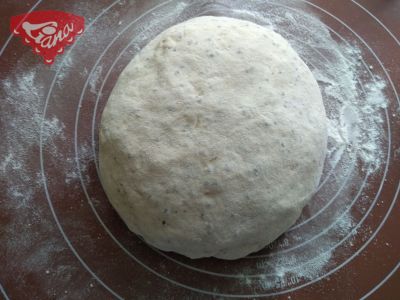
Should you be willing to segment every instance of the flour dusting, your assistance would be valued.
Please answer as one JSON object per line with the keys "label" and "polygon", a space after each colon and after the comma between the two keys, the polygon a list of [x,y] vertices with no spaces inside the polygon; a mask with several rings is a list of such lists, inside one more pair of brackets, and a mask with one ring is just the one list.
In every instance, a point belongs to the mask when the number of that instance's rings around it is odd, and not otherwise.
{"label": "flour dusting", "polygon": [[11,75],[0,83],[2,89],[5,97],[5,104],[10,113],[2,115],[2,119],[7,125],[7,129],[5,132],[5,139],[2,144],[3,148],[4,157],[0,158],[0,172],[4,176],[11,176],[13,181],[7,181],[7,194],[14,200],[13,203],[25,206],[31,201],[34,194],[41,186],[41,183],[36,172],[33,178],[27,169],[31,165],[33,153],[37,153],[39,142],[41,125],[43,125],[43,133],[42,138],[44,146],[51,146],[52,152],[57,151],[52,139],[57,136],[64,138],[63,133],[65,126],[55,115],[48,119],[42,120],[42,115],[43,109],[41,100],[44,95],[45,91],[37,81],[35,69],[30,69],[25,71],[19,72],[17,76]]}
{"label": "flour dusting", "polygon": [[86,184],[90,184],[91,180],[90,176],[88,174],[88,167],[90,163],[93,163],[94,157],[92,150],[90,146],[86,144],[79,145],[78,153],[79,169],[77,163],[76,158],[68,157],[65,158],[66,162],[65,167],[66,175],[65,180],[65,184],[69,186],[73,185],[77,183],[79,184],[79,180],[82,178]]}
{"label": "flour dusting", "polygon": [[90,90],[92,93],[96,93],[98,83],[100,79],[100,77],[102,73],[102,67],[101,65],[97,67],[93,73],[89,81]]}
{"label": "flour dusting", "polygon": [[[195,16],[211,14],[235,17],[248,20],[273,29],[287,39],[311,69],[320,86],[329,119],[328,124],[329,144],[323,179],[318,193],[299,221],[299,229],[290,231],[259,254],[253,255],[246,263],[248,267],[234,270],[242,287],[267,293],[272,289],[294,288],[306,282],[316,280],[344,261],[352,252],[354,238],[364,240],[373,233],[371,228],[355,228],[361,219],[351,212],[350,207],[362,216],[367,213],[372,200],[362,194],[357,198],[350,187],[359,188],[364,182],[367,187],[369,177],[380,173],[387,158],[385,147],[387,140],[385,128],[385,110],[388,104],[385,92],[388,83],[376,74],[374,68],[363,60],[365,53],[355,40],[347,39],[343,40],[299,3],[295,8],[292,1],[265,1],[261,0],[241,1],[182,1],[175,3],[174,9],[153,11],[151,15],[136,25],[131,47],[126,54],[137,53],[146,42],[167,27]],[[0,176],[13,179],[4,182],[7,198],[4,207],[21,212],[29,212],[30,218],[26,220],[26,213],[15,214],[14,223],[7,227],[6,249],[13,252],[21,247],[29,248],[32,243],[41,238],[24,231],[25,226],[48,226],[48,231],[53,230],[49,223],[53,219],[42,220],[43,213],[32,199],[44,199],[42,175],[39,171],[39,141],[41,130],[43,149],[61,161],[67,190],[79,187],[80,176],[76,158],[80,163],[80,169],[85,183],[90,184],[93,180],[87,175],[88,166],[93,163],[94,157],[93,149],[87,144],[78,145],[78,159],[71,153],[64,153],[60,143],[69,144],[73,143],[68,134],[74,130],[61,121],[62,115],[50,114],[43,120],[44,101],[49,87],[41,77],[41,68],[28,68],[24,66],[0,81],[3,97],[0,109],[8,113],[2,114],[2,121],[6,128],[0,148]],[[61,265],[52,268],[44,265],[49,261],[48,257],[63,250],[62,245],[40,247],[26,263],[26,269],[43,268],[43,273],[49,276],[59,273],[72,272]],[[90,93],[98,93],[102,78],[106,72],[105,66],[99,65],[93,71],[88,83]],[[64,83],[71,75],[67,70],[74,69],[75,63],[73,55],[64,56],[64,71],[58,74],[56,85],[62,88]],[[84,77],[89,75],[90,66],[82,66],[77,72]],[[116,24],[124,26],[127,20],[116,20]],[[395,158],[400,159],[400,148],[394,154]],[[216,286],[209,289],[218,292],[221,288]],[[12,237],[19,234],[18,239]],[[16,261],[20,259],[16,253]]]}
{"label": "flour dusting", "polygon": [[[311,69],[320,86],[328,116],[328,128],[329,144],[323,179],[316,197],[320,201],[309,204],[310,218],[302,217],[299,223],[299,232],[290,231],[268,247],[272,252],[268,254],[252,255],[256,261],[256,267],[242,270],[239,274],[240,281],[244,286],[260,288],[264,290],[288,288],[298,286],[305,282],[319,278],[352,253],[352,242],[357,235],[371,233],[355,229],[360,219],[352,216],[350,208],[366,214],[372,200],[364,197],[356,197],[351,192],[350,186],[358,187],[368,183],[368,176],[382,171],[382,166],[386,158],[385,146],[387,139],[384,133],[385,111],[388,101],[384,91],[387,87],[385,80],[374,74],[374,69],[363,61],[363,52],[355,39],[343,39],[310,13],[302,3],[293,9],[293,1],[268,2],[259,0],[245,1],[218,1],[211,4],[201,0],[186,9],[196,11],[199,7],[211,14],[242,18],[272,29],[286,38]],[[246,273],[254,273],[254,268],[259,275],[246,275]],[[326,216],[320,218],[319,213]]]}

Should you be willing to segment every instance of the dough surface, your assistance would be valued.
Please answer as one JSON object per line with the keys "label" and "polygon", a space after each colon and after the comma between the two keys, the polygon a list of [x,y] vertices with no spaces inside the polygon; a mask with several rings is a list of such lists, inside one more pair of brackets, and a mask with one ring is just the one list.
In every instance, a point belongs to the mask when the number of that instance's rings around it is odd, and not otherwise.
{"label": "dough surface", "polygon": [[285,39],[275,32],[247,21],[221,17],[199,17],[169,28],[154,39],[130,62],[120,76],[105,108],[101,121],[99,159],[101,181],[110,201],[131,231],[143,237],[147,243],[165,251],[172,251],[194,258],[211,256],[226,259],[236,259],[261,249],[285,232],[298,218],[319,183],[327,145],[327,121],[320,90],[310,70]]}

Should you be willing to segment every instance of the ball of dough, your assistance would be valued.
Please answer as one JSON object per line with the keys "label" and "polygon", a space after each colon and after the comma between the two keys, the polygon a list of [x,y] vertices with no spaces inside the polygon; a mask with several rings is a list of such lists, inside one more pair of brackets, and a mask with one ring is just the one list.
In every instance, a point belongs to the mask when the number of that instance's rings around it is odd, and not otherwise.
{"label": "ball of dough", "polygon": [[311,72],[285,39],[277,33],[251,22],[223,17],[199,17],[169,28],[154,39],[131,61],[120,76],[105,108],[101,123],[99,159],[101,181],[112,205],[132,231],[143,237],[147,243],[165,251],[173,251],[192,258],[209,257],[236,259],[261,249],[287,230],[296,220],[319,183],[327,145],[326,116],[319,87]]}

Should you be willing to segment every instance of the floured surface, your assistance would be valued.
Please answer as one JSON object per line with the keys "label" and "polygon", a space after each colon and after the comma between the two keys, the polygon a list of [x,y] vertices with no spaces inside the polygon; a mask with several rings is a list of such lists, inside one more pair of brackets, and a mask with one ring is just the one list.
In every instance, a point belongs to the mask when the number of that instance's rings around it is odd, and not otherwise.
{"label": "floured surface", "polygon": [[[135,295],[159,297],[165,295],[198,299],[207,295],[244,295],[253,296],[282,294],[281,298],[305,299],[326,297],[339,298],[360,298],[374,288],[396,267],[400,245],[394,228],[398,228],[399,210],[395,200],[398,196],[399,170],[399,112],[395,89],[400,81],[395,62],[400,60],[398,46],[386,30],[354,4],[347,1],[339,1],[324,9],[342,19],[366,41],[373,52],[352,32],[338,21],[316,7],[302,2],[286,1],[273,2],[253,1],[246,8],[238,1],[227,1],[222,5],[204,5],[203,1],[190,5],[180,2],[155,9],[124,31],[132,19],[152,7],[151,0],[141,5],[124,2],[118,3],[97,20],[71,52],[62,56],[51,69],[40,64],[32,66],[35,57],[15,39],[5,51],[10,67],[2,66],[1,94],[2,134],[0,171],[5,179],[0,184],[6,196],[2,212],[0,237],[5,254],[0,275],[1,284],[12,299],[35,295],[39,298],[70,298],[82,296],[129,298]],[[287,39],[312,69],[324,94],[330,120],[329,147],[330,158],[326,162],[323,180],[319,193],[305,210],[301,220],[277,242],[253,257],[230,263],[221,263],[214,260],[192,261],[152,250],[130,234],[108,204],[97,177],[92,139],[92,116],[97,129],[98,117],[121,70],[145,43],[165,28],[206,11],[210,13],[242,18],[272,27]],[[86,7],[82,4],[65,9],[85,16],[89,24],[110,4],[100,3]],[[394,275],[376,292],[388,296],[396,294],[398,275]],[[395,18],[383,20],[389,29],[397,28]],[[48,102],[44,124],[41,117],[48,94]],[[356,17],[365,19],[361,27]],[[41,170],[40,148],[42,153],[43,170]],[[40,147],[40,127],[42,127],[42,143]],[[387,14],[396,11],[388,7]],[[107,48],[114,37],[116,42]]]}

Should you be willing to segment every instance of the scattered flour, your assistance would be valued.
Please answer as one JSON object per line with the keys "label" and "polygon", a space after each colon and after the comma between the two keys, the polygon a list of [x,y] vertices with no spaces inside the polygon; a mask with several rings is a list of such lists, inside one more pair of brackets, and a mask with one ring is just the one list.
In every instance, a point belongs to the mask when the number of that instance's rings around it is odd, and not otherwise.
{"label": "scattered flour", "polygon": [[93,152],[90,146],[86,144],[82,144],[78,150],[78,154],[79,154],[78,158],[80,166],[80,172],[77,166],[76,158],[68,157],[65,158],[66,162],[65,167],[66,175],[65,184],[69,185],[69,186],[80,182],[77,181],[80,180],[80,173],[86,184],[90,184],[91,180],[90,176],[88,174],[87,170],[90,163],[94,162],[94,157]]}
{"label": "scattered flour", "polygon": [[89,82],[90,90],[92,93],[96,93],[97,87],[100,77],[102,73],[102,65],[98,66],[92,74],[92,75]]}
{"label": "scattered flour", "polygon": [[[27,276],[39,273],[54,262],[63,263],[60,254],[65,251],[66,244],[59,242],[59,234],[54,226],[52,218],[48,215],[49,211],[44,202],[43,184],[41,175],[39,171],[39,144],[40,130],[42,123],[43,101],[46,92],[40,72],[40,67],[28,68],[22,64],[17,64],[14,71],[0,81],[0,109],[2,133],[1,131],[2,140],[0,144],[0,184],[3,194],[0,204],[2,211],[2,217],[0,229],[0,237],[2,244],[2,255],[8,258],[0,269],[12,271],[12,278],[17,279],[23,286]],[[51,116],[43,122],[43,143],[49,153],[55,153],[59,151],[54,140],[58,138],[65,141],[64,131],[65,126],[57,116]],[[40,290],[43,286],[41,281],[35,281],[36,288]]]}
{"label": "scattered flour", "polygon": [[[324,173],[324,177],[331,173],[331,179],[326,177],[328,183],[322,186],[316,198],[326,202],[330,215],[326,223],[319,221],[312,226],[304,226],[297,232],[289,232],[270,247],[270,254],[253,256],[249,264],[256,260],[255,266],[244,269],[239,272],[240,282],[245,286],[265,291],[293,287],[321,276],[345,259],[352,251],[351,247],[356,236],[370,234],[365,231],[355,230],[358,220],[350,213],[350,207],[364,214],[373,200],[364,197],[354,198],[348,186],[361,186],[362,180],[365,174],[370,175],[381,172],[383,163],[386,158],[385,146],[387,139],[384,126],[385,118],[384,110],[387,106],[387,98],[385,94],[386,82],[375,74],[369,64],[364,63],[362,47],[355,41],[348,42],[333,32],[317,18],[310,14],[304,4],[293,10],[293,1],[267,1],[255,0],[243,2],[235,1],[198,1],[194,4],[190,4],[183,13],[188,11],[193,14],[203,11],[216,15],[236,17],[249,20],[273,29],[285,37],[298,52],[311,69],[321,88],[329,120],[328,132],[329,136],[328,154]],[[340,194],[337,208],[329,201],[339,189]],[[287,250],[288,239],[295,241],[293,250]],[[343,239],[347,240],[341,247],[337,244]],[[259,275],[249,275],[257,271]]]}
{"label": "scattered flour", "polygon": [[[283,1],[276,2],[259,0],[243,1],[236,0],[215,2],[202,1],[180,1],[175,10],[166,14],[155,11],[145,25],[138,24],[135,35],[134,52],[138,51],[144,42],[161,29],[193,16],[210,13],[246,19],[270,27],[286,37],[310,67],[321,88],[329,119],[329,146],[324,175],[332,171],[335,180],[321,189],[318,194],[320,199],[329,200],[350,171],[352,175],[346,185],[359,185],[361,174],[356,174],[358,169],[367,174],[380,172],[386,155],[384,150],[386,139],[384,125],[385,120],[384,109],[388,106],[385,94],[386,84],[383,79],[373,74],[374,69],[363,63],[363,52],[356,42],[348,43],[335,36],[322,22],[301,8],[296,10],[286,8],[285,3],[292,8],[291,2]],[[10,112],[1,115],[6,128],[4,139],[0,145],[0,176],[14,178],[5,182],[5,193],[10,200],[4,204],[15,209],[28,208],[32,210],[36,208],[32,201],[38,192],[42,193],[43,184],[39,170],[38,154],[40,130],[42,124],[43,100],[47,91],[44,85],[40,84],[38,69],[23,69],[0,82],[4,97],[0,110]],[[358,234],[371,235],[370,229],[354,230],[357,221],[346,208],[351,206],[352,196],[347,192],[343,192],[337,214],[332,214],[329,224],[323,224],[322,228],[331,228],[316,238],[320,231],[313,231],[319,224],[314,224],[309,231],[287,233],[296,244],[309,239],[307,244],[292,251],[277,253],[277,249],[285,251],[289,243],[286,238],[270,246],[271,252],[249,260],[250,267],[240,271],[240,283],[246,287],[256,287],[258,292],[298,286],[307,281],[316,279],[338,263],[352,251],[350,247],[334,247],[345,236],[350,243]],[[44,120],[42,136],[44,146],[52,155],[63,159],[66,175],[65,184],[69,186],[79,185],[79,177],[75,159],[63,153],[54,142],[55,138],[72,144],[66,137],[66,125],[56,116]],[[93,161],[93,150],[87,145],[80,145],[79,152],[82,173],[89,184],[90,178],[86,175],[87,167]],[[89,88],[92,93],[97,93],[104,70],[100,64],[93,72],[89,82]],[[39,210],[31,220],[23,220],[23,214],[10,229],[10,235],[20,231],[17,222],[41,223]],[[371,200],[364,197],[353,206],[364,214]],[[43,252],[37,255],[44,262],[52,249],[42,247]],[[68,74],[61,72],[57,78],[57,85],[61,87]],[[65,61],[65,69],[72,68],[75,62],[70,55]],[[11,239],[7,248],[14,249],[22,245]],[[89,70],[84,66],[80,74],[88,75]],[[31,236],[19,243],[28,244]],[[400,158],[400,148],[394,156]],[[248,275],[253,272],[258,275]]]}
{"label": "scattered flour", "polygon": [[[40,84],[36,81],[36,72],[33,68],[25,71],[19,72],[17,76],[11,76],[0,82],[1,88],[4,94],[3,105],[2,111],[7,111],[8,113],[2,114],[2,120],[6,125],[6,129],[3,134],[4,138],[0,147],[2,155],[0,158],[0,175],[13,178],[13,181],[6,181],[7,186],[6,189],[7,195],[13,199],[13,203],[19,205],[26,205],[31,201],[34,194],[41,186],[41,182],[37,173],[35,173],[33,178],[28,168],[32,166],[32,155],[36,155],[38,150],[40,130],[42,122],[42,112],[43,108],[41,99],[44,95],[44,90]],[[43,144],[51,147],[51,151],[56,152],[57,150],[53,142],[53,137],[58,136],[65,139],[63,132],[65,126],[55,115],[51,118],[43,121]]]}

